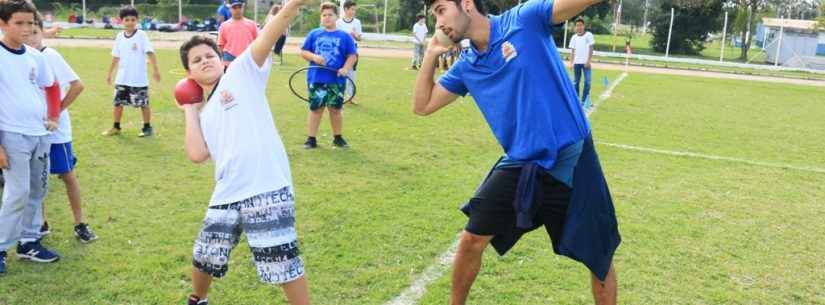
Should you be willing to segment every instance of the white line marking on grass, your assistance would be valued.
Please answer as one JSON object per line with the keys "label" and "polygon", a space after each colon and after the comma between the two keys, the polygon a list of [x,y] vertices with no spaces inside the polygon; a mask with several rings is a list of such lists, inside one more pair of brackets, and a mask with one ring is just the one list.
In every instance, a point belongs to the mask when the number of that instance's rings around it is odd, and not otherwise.
{"label": "white line marking on grass", "polygon": [[622,149],[675,156],[705,159],[710,160],[733,162],[756,166],[804,171],[825,174],[825,168],[821,168],[806,166],[800,166],[778,163],[772,163],[745,159],[732,157],[717,156],[697,153],[679,151],[675,151],[643,147],[628,145],[603,142],[597,142],[597,144],[607,146],[614,147]]}
{"label": "white line marking on grass", "polygon": [[593,112],[595,112],[598,106],[606,100],[611,97],[612,93],[617,86],[628,76],[628,72],[623,72],[608,88],[608,89],[603,92],[589,110],[586,111],[586,116],[589,118]]}
{"label": "white line marking on grass", "polygon": [[[400,294],[390,301],[384,305],[412,305],[417,304],[419,299],[426,293],[428,285],[442,276],[450,266],[454,259],[455,253],[459,243],[459,239],[461,232],[450,247],[438,257],[435,263],[429,266],[420,274],[416,277],[412,284]],[[628,75],[627,72],[623,72],[599,97],[590,110],[585,113],[588,118],[592,113],[596,111],[598,105],[610,97],[613,91],[620,82]]]}
{"label": "white line marking on grass", "polygon": [[434,264],[427,267],[421,274],[417,276],[412,285],[392,300],[384,304],[387,305],[409,305],[416,304],[421,297],[426,293],[429,284],[443,276],[443,275],[449,267],[453,260],[459,243],[459,238],[457,238],[450,247],[450,248],[439,256]]}

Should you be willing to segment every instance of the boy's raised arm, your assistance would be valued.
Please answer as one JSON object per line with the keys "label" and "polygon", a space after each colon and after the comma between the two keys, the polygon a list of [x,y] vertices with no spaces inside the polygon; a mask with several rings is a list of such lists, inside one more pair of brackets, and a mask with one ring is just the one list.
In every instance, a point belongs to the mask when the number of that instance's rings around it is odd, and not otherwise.
{"label": "boy's raised arm", "polygon": [[258,66],[262,66],[272,51],[272,49],[279,38],[285,32],[288,27],[290,22],[297,16],[299,8],[304,4],[305,0],[289,0],[286,4],[271,21],[267,23],[259,33],[258,37],[250,45],[252,56]]}

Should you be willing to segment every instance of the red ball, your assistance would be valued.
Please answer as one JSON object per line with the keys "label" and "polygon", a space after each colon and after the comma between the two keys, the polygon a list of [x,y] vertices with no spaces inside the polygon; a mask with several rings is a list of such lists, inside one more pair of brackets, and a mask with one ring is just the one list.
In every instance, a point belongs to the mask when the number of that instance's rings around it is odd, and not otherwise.
{"label": "red ball", "polygon": [[192,104],[203,102],[203,96],[204,98],[203,89],[195,81],[189,78],[182,79],[176,84],[174,93],[176,101],[179,105]]}

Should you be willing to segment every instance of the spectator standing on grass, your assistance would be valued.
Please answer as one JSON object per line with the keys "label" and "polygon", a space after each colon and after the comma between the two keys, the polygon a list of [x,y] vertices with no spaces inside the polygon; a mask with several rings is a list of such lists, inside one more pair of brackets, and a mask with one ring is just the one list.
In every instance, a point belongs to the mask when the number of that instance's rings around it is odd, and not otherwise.
{"label": "spectator standing on grass", "polygon": [[426,17],[420,13],[417,17],[417,21],[413,27],[413,32],[414,52],[413,56],[411,70],[417,70],[420,66],[423,59],[425,47],[425,43],[428,33],[428,29],[426,23]]}
{"label": "spectator standing on grass", "polygon": [[244,17],[245,0],[229,0],[231,11],[231,18],[220,25],[217,42],[218,46],[222,53],[222,58],[225,66],[227,66],[238,56],[243,53],[252,42],[257,38],[258,32],[257,26],[254,21]]}
{"label": "spectator standing on grass", "polygon": [[[572,37],[569,43],[569,47],[572,51],[571,58],[571,66],[573,66],[576,92],[580,98],[580,103],[585,109],[589,109],[592,105],[590,98],[590,92],[592,76],[592,68],[591,63],[594,50],[595,40],[593,34],[585,30],[585,24],[584,19],[580,18],[575,21],[575,33]],[[584,78],[584,89],[580,91],[582,75]]]}

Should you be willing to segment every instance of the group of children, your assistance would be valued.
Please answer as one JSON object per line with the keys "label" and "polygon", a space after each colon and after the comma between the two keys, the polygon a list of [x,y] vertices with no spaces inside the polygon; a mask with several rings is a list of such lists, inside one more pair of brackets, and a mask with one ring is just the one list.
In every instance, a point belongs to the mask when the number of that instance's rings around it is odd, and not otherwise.
{"label": "group of children", "polygon": [[[309,304],[309,295],[295,233],[294,197],[288,159],[274,123],[265,95],[273,48],[283,37],[290,20],[294,18],[304,1],[292,0],[269,18],[267,24],[245,47],[231,49],[206,37],[194,36],[181,47],[181,60],[190,77],[209,93],[206,102],[182,106],[186,119],[186,154],[194,163],[213,159],[216,165],[216,185],[204,222],[193,249],[193,292],[189,304],[207,304],[207,291],[212,278],[226,274],[229,253],[239,241],[241,232],[247,234],[261,281],[282,285],[291,304]],[[6,273],[8,249],[16,243],[17,257],[37,262],[56,262],[61,256],[40,243],[49,230],[42,211],[50,171],[64,181],[75,220],[75,234],[82,243],[98,238],[83,219],[79,183],[73,171],[78,159],[73,154],[71,122],[67,109],[85,88],[78,76],[57,51],[42,45],[43,21],[34,5],[26,0],[0,1],[0,27],[4,34],[0,44],[0,63],[6,70],[0,77],[0,146],[0,163],[5,181],[0,219],[0,274]],[[360,27],[354,24],[354,2],[348,1],[350,19],[344,21],[353,28],[342,31],[336,26],[338,7],[331,3],[321,4],[321,27],[308,35],[301,54],[311,65],[327,68],[312,70],[307,78],[311,95],[307,148],[317,148],[315,137],[325,107],[329,110],[334,134],[333,146],[343,148],[349,146],[341,135],[343,94],[347,90],[344,76],[352,77],[357,58],[356,39],[360,39]],[[110,137],[120,134],[123,105],[141,108],[144,123],[139,137],[152,136],[147,59],[154,81],[161,81],[156,56],[146,33],[137,28],[138,12],[132,7],[125,7],[119,12],[125,29],[115,39],[107,82],[115,87],[113,103],[113,126],[102,134]]]}
{"label": "group of children", "polygon": [[1,40],[0,63],[5,69],[0,76],[0,93],[4,98],[0,100],[0,167],[3,173],[4,183],[0,213],[0,275],[6,272],[7,250],[16,245],[17,257],[37,262],[53,262],[59,260],[59,255],[43,246],[40,241],[50,231],[44,216],[43,201],[46,196],[49,174],[54,174],[64,181],[74,217],[76,237],[82,242],[90,242],[98,238],[85,222],[81,208],[80,189],[74,170],[77,160],[73,155],[71,121],[67,109],[84,89],[81,80],[56,50],[43,46],[43,22],[34,6],[27,1],[11,0],[0,3],[0,28],[4,32]]}

